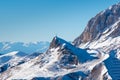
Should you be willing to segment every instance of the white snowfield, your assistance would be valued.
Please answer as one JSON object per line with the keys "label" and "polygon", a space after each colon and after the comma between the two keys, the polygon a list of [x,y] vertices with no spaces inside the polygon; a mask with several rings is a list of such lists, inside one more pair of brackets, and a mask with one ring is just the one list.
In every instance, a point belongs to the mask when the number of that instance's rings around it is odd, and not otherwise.
{"label": "white snowfield", "polygon": [[23,57],[24,57],[28,54],[18,51],[15,51],[8,53],[0,56],[0,67],[4,65],[4,64],[8,64],[10,66],[14,66],[18,64],[22,59],[23,61]]}
{"label": "white snowfield", "polygon": [[[113,49],[120,48],[120,36],[114,37],[114,38],[107,36],[110,35],[117,27],[118,29],[118,23],[120,23],[120,20],[117,21],[117,22],[112,25],[110,25],[112,26],[108,28],[102,33],[103,35],[99,38],[101,39],[95,40],[92,42],[87,42],[86,44],[82,44],[78,47],[82,48],[86,48],[89,47],[91,49],[98,49],[98,48],[108,49],[112,47],[112,49],[115,48]],[[108,47],[109,48],[107,48],[107,47]],[[106,50],[105,49],[105,51],[106,51]]]}
{"label": "white snowfield", "polygon": [[[53,52],[50,54],[42,54],[43,58],[41,60],[41,56],[38,56],[37,58],[30,60],[30,61],[18,66],[8,70],[8,71],[2,74],[1,75],[0,80],[5,80],[20,79],[25,79],[29,80],[35,77],[54,77],[66,75],[66,74],[74,72],[79,71],[87,72],[92,70],[95,66],[103,61],[109,57],[109,55],[107,54],[101,55],[103,56],[99,59],[96,59],[92,61],[89,61],[85,63],[76,65],[76,68],[70,69],[65,69],[59,68],[58,64],[55,62],[59,61],[58,58],[60,54],[57,53],[59,53],[58,51],[59,47],[55,49],[54,48],[50,50]],[[34,64],[40,60],[45,62],[41,64],[44,66],[40,67],[40,64]],[[104,73],[107,71],[103,72]],[[6,78],[5,76],[6,74]],[[11,77],[8,77],[9,76]]]}

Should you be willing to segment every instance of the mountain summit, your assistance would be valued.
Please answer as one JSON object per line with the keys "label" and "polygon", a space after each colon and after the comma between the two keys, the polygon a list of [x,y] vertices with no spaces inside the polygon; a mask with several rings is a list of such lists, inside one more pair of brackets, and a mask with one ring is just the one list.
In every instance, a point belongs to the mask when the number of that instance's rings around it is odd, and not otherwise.
{"label": "mountain summit", "polygon": [[[0,78],[1,80],[4,79],[19,79],[21,77],[25,79],[31,79],[36,80],[36,79],[38,80],[42,78],[45,79],[45,77],[50,78],[48,77],[53,77],[55,80],[55,78],[58,79],[61,77],[64,77],[64,75],[69,76],[65,74],[69,74],[69,72],[74,72],[70,70],[73,70],[78,71],[77,67],[78,68],[82,66],[82,64],[85,64],[94,60],[98,60],[100,58],[93,56],[84,49],[81,49],[76,47],[70,43],[56,36],[55,36],[52,41],[49,48],[46,53],[44,53],[33,59],[27,62],[17,66],[10,69],[9,69],[3,73],[1,74],[1,78]],[[85,76],[87,75],[83,72],[77,72],[83,75],[80,76]],[[6,78],[4,77],[5,74],[12,77]],[[18,73],[16,74],[14,74],[14,71]],[[92,64],[87,64],[90,65]],[[25,75],[22,74],[27,74]],[[48,74],[46,75],[43,74]],[[94,65],[93,66],[94,68]],[[34,70],[35,69],[37,70]],[[29,72],[26,72],[27,71]],[[36,76],[33,76],[34,75]]]}
{"label": "mountain summit", "polygon": [[120,59],[120,3],[119,3],[117,4],[116,4],[101,12],[91,19],[88,23],[85,29],[82,34],[73,41],[73,44],[76,46],[81,48],[94,49],[104,52],[105,54],[109,54],[109,58],[108,58],[104,61],[103,61],[108,71],[108,75],[109,73],[112,79],[113,80],[119,80],[120,78],[119,73],[120,75],[120,65],[119,67]]}
{"label": "mountain summit", "polygon": [[[41,80],[120,80],[120,3],[118,3],[101,12],[91,19],[88,23],[85,29],[81,35],[73,41],[73,44],[70,43],[59,37],[55,36],[50,44],[50,46],[48,50],[44,53],[39,55],[37,54],[33,54],[29,56],[32,58],[19,65],[16,65],[5,70],[0,73],[0,80],[10,80],[14,79]],[[32,55],[36,55],[33,58]],[[24,58],[28,58],[30,57],[28,56]],[[1,56],[5,56],[4,55],[0,55]]]}
{"label": "mountain summit", "polygon": [[73,41],[74,45],[79,46],[83,43],[85,44],[85,43],[94,41],[100,39],[102,35],[103,36],[106,35],[106,38],[111,37],[113,38],[116,37],[120,36],[120,3],[116,4],[101,12],[96,15],[96,16],[89,20],[89,21],[85,29],[82,34]]}

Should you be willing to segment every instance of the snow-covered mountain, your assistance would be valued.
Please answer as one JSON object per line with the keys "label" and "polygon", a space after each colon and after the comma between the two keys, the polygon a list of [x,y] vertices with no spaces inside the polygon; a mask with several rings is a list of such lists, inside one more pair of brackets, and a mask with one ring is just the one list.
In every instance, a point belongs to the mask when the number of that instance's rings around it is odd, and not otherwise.
{"label": "snow-covered mountain", "polygon": [[[67,75],[76,74],[80,74],[79,76],[77,75],[75,75],[79,77],[78,78],[78,80],[81,75],[81,78],[85,79],[87,78],[87,74],[88,76],[92,70],[96,65],[97,64],[102,64],[101,62],[106,59],[109,55],[102,53],[102,52],[98,55],[99,52],[96,50],[87,50],[78,48],[74,46],[68,42],[58,37],[54,37],[51,43],[49,48],[46,53],[42,54],[35,58],[25,63],[12,68],[2,73],[0,79],[2,80],[21,79],[29,79],[27,80],[34,79],[32,80],[44,79],[48,78],[49,79],[53,78],[53,79],[57,78],[56,79],[67,77],[71,78],[71,77]],[[103,75],[104,75],[106,71],[101,73]],[[103,67],[101,68],[104,68],[104,66],[102,65]],[[5,76],[7,73],[7,77]],[[104,69],[106,70],[106,68]],[[94,56],[95,55],[97,56]],[[9,76],[11,77],[8,77]],[[73,77],[74,79],[74,76]]]}
{"label": "snow-covered mountain", "polygon": [[73,41],[73,44],[76,46],[83,48],[95,48],[93,49],[97,48],[95,49],[101,48],[105,51],[109,51],[113,49],[113,48],[116,49],[120,47],[119,43],[120,45],[120,3],[118,3],[99,13],[89,21],[85,29],[82,34]]}
{"label": "snow-covered mountain", "polygon": [[30,54],[30,53],[39,52],[43,53],[44,52],[48,49],[50,43],[49,42],[45,42],[41,41],[42,42],[32,42],[28,43],[18,42],[0,42],[0,52],[1,54],[5,54],[13,51],[19,51],[24,52]]}
{"label": "snow-covered mountain", "polygon": [[0,73],[6,71],[9,67],[13,67],[21,63],[22,62],[20,62],[22,57],[26,56],[28,54],[22,53],[24,52],[15,51],[13,52],[11,52],[0,56]]}
{"label": "snow-covered mountain", "polygon": [[[0,80],[7,80],[18,79],[37,80],[120,80],[120,3],[118,3],[99,13],[89,21],[85,29],[81,35],[74,40],[72,44],[56,36],[53,39],[48,50],[42,54],[40,55],[34,54],[33,53],[30,57],[34,55],[36,55],[37,56],[30,59],[28,59],[29,57],[30,56],[26,56],[24,59],[28,60],[21,64],[10,68],[0,74]],[[5,55],[0,55],[3,56]]]}
{"label": "snow-covered mountain", "polygon": [[16,66],[24,63],[40,55],[42,53],[37,53],[27,54],[23,52],[18,51],[14,51],[6,54],[1,55],[0,58],[0,73],[2,73],[7,70],[7,69],[12,68]]}
{"label": "snow-covered mountain", "polygon": [[105,54],[109,54],[110,57],[104,61],[103,61],[108,70],[108,72],[112,78],[114,80],[119,80],[120,78],[120,63],[119,65],[120,61],[120,3],[116,4],[101,12],[91,19],[88,23],[85,29],[82,34],[73,41],[73,44],[78,47],[83,48],[95,49],[105,52]]}

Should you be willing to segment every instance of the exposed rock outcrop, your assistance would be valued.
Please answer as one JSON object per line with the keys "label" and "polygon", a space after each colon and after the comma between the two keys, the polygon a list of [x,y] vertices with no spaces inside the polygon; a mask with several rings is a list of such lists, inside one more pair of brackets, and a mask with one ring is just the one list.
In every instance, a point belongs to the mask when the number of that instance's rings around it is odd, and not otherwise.
{"label": "exposed rock outcrop", "polygon": [[[86,43],[90,41],[93,41],[99,39],[103,34],[104,36],[103,32],[107,29],[111,27],[111,25],[112,25],[117,21],[120,19],[120,3],[116,4],[110,7],[104,11],[101,12],[91,19],[88,23],[85,29],[82,34],[73,41],[73,44],[77,46],[78,46],[82,43]],[[120,22],[116,25],[118,26],[114,26],[116,29],[108,36],[115,37],[120,36]],[[107,32],[107,33],[111,31],[111,30],[110,28]]]}

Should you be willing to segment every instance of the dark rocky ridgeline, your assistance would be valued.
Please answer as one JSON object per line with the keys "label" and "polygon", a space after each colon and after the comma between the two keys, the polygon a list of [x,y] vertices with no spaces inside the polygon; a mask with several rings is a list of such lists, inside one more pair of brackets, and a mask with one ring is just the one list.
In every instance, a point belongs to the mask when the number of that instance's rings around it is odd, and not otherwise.
{"label": "dark rocky ridgeline", "polygon": [[[104,36],[103,32],[110,27],[115,23],[120,19],[120,3],[116,4],[103,11],[99,13],[94,17],[91,19],[90,20],[87,25],[85,29],[82,34],[73,41],[73,44],[77,46],[78,46],[82,43],[85,43],[89,41],[93,41],[99,39],[103,34]],[[117,27],[109,36],[113,37],[120,36],[120,22],[118,22],[116,27]],[[112,30],[110,29],[109,29],[108,32]]]}
{"label": "dark rocky ridgeline", "polygon": [[57,52],[59,53],[55,53],[59,55],[58,63],[61,68],[65,68],[69,69],[70,68],[74,68],[76,64],[77,65],[79,63],[83,63],[87,61],[89,61],[94,59],[96,58],[89,55],[91,54],[88,54],[86,50],[82,49],[76,47],[70,43],[56,36],[55,36],[52,41],[48,50],[48,51],[45,53],[49,55],[54,52],[51,51],[51,49],[57,49],[58,48]]}

